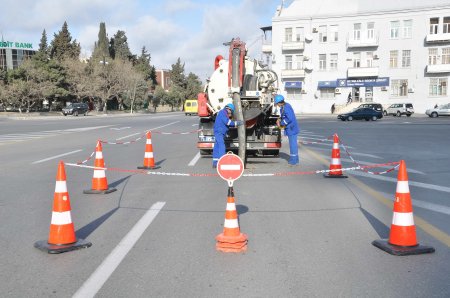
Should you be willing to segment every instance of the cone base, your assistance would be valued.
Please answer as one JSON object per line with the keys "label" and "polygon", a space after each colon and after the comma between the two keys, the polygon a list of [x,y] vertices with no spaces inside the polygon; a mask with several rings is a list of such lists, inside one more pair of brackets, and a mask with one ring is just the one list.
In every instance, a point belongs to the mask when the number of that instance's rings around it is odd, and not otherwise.
{"label": "cone base", "polygon": [[92,243],[82,239],[78,239],[75,243],[63,245],[59,245],[49,244],[46,240],[38,241],[34,244],[34,247],[46,252],[50,254],[57,254],[71,251],[89,247],[93,244]]}
{"label": "cone base", "polygon": [[146,166],[138,166],[137,169],[141,169],[150,170],[158,169],[161,167],[157,166],[150,167]]}
{"label": "cone base", "polygon": [[433,247],[421,245],[411,246],[400,246],[394,245],[389,243],[387,239],[383,239],[379,240],[376,240],[372,242],[373,245],[390,254],[398,256],[415,255],[435,252],[435,249]]}
{"label": "cone base", "polygon": [[88,190],[83,190],[83,193],[86,194],[108,194],[113,192],[117,190],[116,188],[109,188],[105,190],[96,190],[92,189]]}
{"label": "cone base", "polygon": [[237,243],[231,246],[227,243],[219,242],[216,243],[216,250],[224,252],[235,252],[233,253],[243,252],[247,251],[247,241],[244,242],[239,244]]}
{"label": "cone base", "polygon": [[225,243],[232,244],[246,242],[248,238],[246,234],[241,233],[237,236],[226,236],[222,233],[216,236],[216,240],[221,243]]}
{"label": "cone base", "polygon": [[324,177],[327,178],[348,178],[348,176],[344,175],[340,174],[342,175],[331,175],[328,173],[329,174],[324,174]]}

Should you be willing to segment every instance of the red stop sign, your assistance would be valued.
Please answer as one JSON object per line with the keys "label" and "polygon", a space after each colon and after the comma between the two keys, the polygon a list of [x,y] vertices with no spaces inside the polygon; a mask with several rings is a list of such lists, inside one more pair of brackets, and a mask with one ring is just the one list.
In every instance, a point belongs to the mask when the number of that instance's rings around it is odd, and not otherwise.
{"label": "red stop sign", "polygon": [[244,166],[243,162],[240,157],[232,153],[227,153],[219,159],[217,166],[217,171],[220,177],[225,180],[231,182],[241,177],[244,171]]}

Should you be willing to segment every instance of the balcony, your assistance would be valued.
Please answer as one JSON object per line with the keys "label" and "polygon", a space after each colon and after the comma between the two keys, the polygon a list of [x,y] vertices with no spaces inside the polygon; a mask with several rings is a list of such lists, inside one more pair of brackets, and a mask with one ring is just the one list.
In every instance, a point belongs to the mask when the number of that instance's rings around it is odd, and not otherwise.
{"label": "balcony", "polygon": [[428,34],[426,37],[426,43],[441,43],[450,42],[450,33],[439,33],[437,34]]}
{"label": "balcony", "polygon": [[272,43],[270,42],[263,42],[262,47],[262,52],[266,54],[268,54],[272,53]]}
{"label": "balcony", "polygon": [[304,78],[305,76],[305,70],[303,69],[285,69],[281,71],[281,74],[282,78]]}
{"label": "balcony", "polygon": [[303,51],[305,47],[305,42],[303,41],[290,41],[288,42],[283,42],[282,45],[282,50],[285,51]]}
{"label": "balcony", "polygon": [[427,73],[446,73],[450,72],[450,64],[433,64],[431,65],[427,65],[426,72]]}
{"label": "balcony", "polygon": [[347,48],[352,48],[371,47],[378,47],[379,45],[378,34],[372,35],[374,36],[368,37],[368,36],[367,32],[361,32],[361,36],[359,39],[355,39],[353,35],[349,36],[347,40]]}
{"label": "balcony", "polygon": [[347,75],[348,78],[359,78],[374,77],[378,77],[379,75],[379,68],[377,67],[361,67],[357,68],[348,68]]}

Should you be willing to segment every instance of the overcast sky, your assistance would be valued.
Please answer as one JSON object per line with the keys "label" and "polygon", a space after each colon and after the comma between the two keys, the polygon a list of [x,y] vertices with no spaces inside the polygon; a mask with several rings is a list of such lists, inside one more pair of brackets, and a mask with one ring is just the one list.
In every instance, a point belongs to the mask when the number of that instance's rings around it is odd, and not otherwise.
{"label": "overcast sky", "polygon": [[212,73],[214,57],[218,54],[225,55],[227,48],[221,44],[238,36],[248,44],[250,57],[259,58],[262,32],[259,27],[271,25],[271,19],[282,0],[231,0],[225,1],[209,0],[66,0],[2,0],[2,16],[0,20],[0,31],[5,41],[24,42],[31,42],[37,50],[43,29],[46,30],[49,43],[60,29],[66,20],[72,37],[81,43],[82,55],[90,56],[95,42],[98,38],[99,22],[105,22],[108,37],[112,37],[119,29],[125,31],[131,51],[135,54],[140,54],[142,46],[146,46],[152,57],[151,63],[157,67],[169,69],[179,56],[185,64],[186,73],[194,72],[203,80]]}

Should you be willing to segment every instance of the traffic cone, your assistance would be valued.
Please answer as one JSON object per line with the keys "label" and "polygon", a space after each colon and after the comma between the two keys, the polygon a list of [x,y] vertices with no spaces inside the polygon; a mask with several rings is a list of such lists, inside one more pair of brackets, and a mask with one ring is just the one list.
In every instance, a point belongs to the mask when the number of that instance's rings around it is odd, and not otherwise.
{"label": "traffic cone", "polygon": [[84,194],[108,194],[117,190],[114,188],[108,188],[108,184],[105,171],[105,165],[102,152],[102,146],[100,141],[97,141],[96,152],[94,166],[94,170],[92,182],[92,189],[83,191]]}
{"label": "traffic cone", "polygon": [[74,225],[71,218],[71,210],[69,194],[67,190],[65,169],[64,168],[64,163],[60,161],[57,172],[53,205],[52,215],[50,227],[50,231],[48,240],[37,241],[34,245],[37,248],[52,254],[61,253],[78,249],[90,247],[92,244],[82,239],[77,240],[74,229]]}
{"label": "traffic cone", "polygon": [[414,255],[427,253],[431,253],[436,250],[432,247],[419,245],[416,235],[416,231],[414,223],[412,203],[409,190],[408,179],[405,162],[401,160],[399,169],[395,200],[393,210],[393,216],[389,239],[376,240],[372,242],[373,245],[393,255]]}
{"label": "traffic cone", "polygon": [[325,177],[330,178],[347,178],[347,176],[343,174],[341,168],[342,170],[340,155],[339,143],[339,139],[337,134],[334,134],[332,152],[330,167],[329,168],[330,172],[326,174],[324,174]]}
{"label": "traffic cone", "polygon": [[155,169],[160,168],[155,166],[155,165],[152,142],[151,137],[151,133],[149,130],[146,134],[146,142],[144,158],[144,162],[142,167],[136,167],[139,169]]}
{"label": "traffic cone", "polygon": [[240,232],[239,225],[234,196],[234,192],[232,187],[229,187],[228,192],[227,206],[226,209],[224,227],[223,233],[216,236],[217,243],[216,244],[216,249],[223,252],[241,252],[247,250],[247,235]]}

